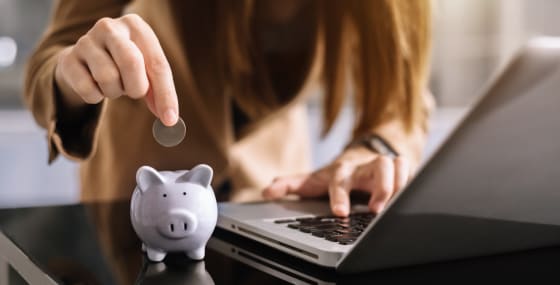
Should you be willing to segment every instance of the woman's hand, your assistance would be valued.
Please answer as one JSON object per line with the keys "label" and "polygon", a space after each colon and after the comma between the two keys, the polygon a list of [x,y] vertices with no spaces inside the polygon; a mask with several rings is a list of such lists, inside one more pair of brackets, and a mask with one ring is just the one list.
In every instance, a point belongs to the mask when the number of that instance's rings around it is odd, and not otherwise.
{"label": "woman's hand", "polygon": [[58,62],[55,72],[55,80],[62,93],[63,102],[71,108],[90,104],[97,104],[104,98],[116,98],[123,95],[134,99],[145,98],[148,106],[152,113],[168,126],[174,125],[178,118],[178,103],[170,66],[155,34],[148,24],[137,15],[129,14],[116,19],[106,18],[101,19],[83,36],[75,44],[64,49],[58,56]]}
{"label": "woman's hand", "polygon": [[393,158],[375,154],[368,150],[360,147],[347,150],[331,164],[312,173],[277,178],[263,191],[263,196],[268,199],[277,199],[289,194],[296,194],[302,197],[313,197],[324,196],[327,192],[330,197],[330,205],[334,214],[340,216],[347,216],[350,211],[350,200],[349,195],[351,191],[358,190],[372,193],[368,206],[372,212],[378,213],[382,210],[393,195],[405,186],[409,179],[411,172],[408,160],[402,157]]}

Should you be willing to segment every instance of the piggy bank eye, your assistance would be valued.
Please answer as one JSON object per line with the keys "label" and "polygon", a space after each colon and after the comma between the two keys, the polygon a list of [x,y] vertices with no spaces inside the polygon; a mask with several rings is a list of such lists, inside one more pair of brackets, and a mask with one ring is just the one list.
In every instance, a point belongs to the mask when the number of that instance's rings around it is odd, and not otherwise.
{"label": "piggy bank eye", "polygon": [[183,192],[183,195],[186,196],[186,192]]}
{"label": "piggy bank eye", "polygon": [[163,194],[164,199],[166,196],[167,198],[167,194]]}

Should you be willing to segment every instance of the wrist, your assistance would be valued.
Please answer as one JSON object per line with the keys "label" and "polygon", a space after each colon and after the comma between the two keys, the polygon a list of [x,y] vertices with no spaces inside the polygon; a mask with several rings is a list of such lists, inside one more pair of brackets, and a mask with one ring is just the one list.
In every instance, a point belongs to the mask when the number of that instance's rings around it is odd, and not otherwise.
{"label": "wrist", "polygon": [[366,147],[361,145],[356,145],[354,146],[345,148],[339,156],[335,160],[335,162],[343,162],[352,161],[360,164],[362,163],[366,163],[376,158],[379,154],[370,150]]}
{"label": "wrist", "polygon": [[346,149],[352,149],[350,148],[360,147],[368,149],[371,152],[375,153],[379,155],[383,155],[395,158],[400,154],[394,149],[390,143],[380,136],[376,134],[366,134],[355,139],[349,143],[346,147]]}

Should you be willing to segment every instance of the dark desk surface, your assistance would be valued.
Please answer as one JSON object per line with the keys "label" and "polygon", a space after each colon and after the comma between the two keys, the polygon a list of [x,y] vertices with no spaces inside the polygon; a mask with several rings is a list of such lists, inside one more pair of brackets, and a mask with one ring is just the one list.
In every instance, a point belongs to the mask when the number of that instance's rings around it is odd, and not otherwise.
{"label": "dark desk surface", "polygon": [[182,255],[171,255],[162,263],[148,263],[140,249],[140,243],[130,224],[128,202],[0,210],[0,284],[25,284],[24,279],[33,283],[92,284],[317,284],[369,284],[383,282],[395,283],[428,282],[485,282],[492,279],[502,282],[510,280],[518,282],[522,279],[533,282],[559,280],[558,273],[560,266],[560,247],[541,249],[495,256],[372,272],[358,275],[337,275],[333,271],[304,262],[251,241],[217,230],[210,242],[205,260],[200,262],[190,261]]}

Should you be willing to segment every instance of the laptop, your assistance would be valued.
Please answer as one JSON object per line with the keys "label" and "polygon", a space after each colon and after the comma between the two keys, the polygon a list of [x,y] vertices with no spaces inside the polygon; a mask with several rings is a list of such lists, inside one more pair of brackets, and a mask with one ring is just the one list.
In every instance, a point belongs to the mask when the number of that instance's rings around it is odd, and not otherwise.
{"label": "laptop", "polygon": [[560,242],[560,38],[539,37],[530,40],[490,82],[478,101],[434,154],[427,159],[416,176],[403,190],[396,194],[381,213],[375,216],[369,213],[364,205],[353,205],[351,217],[343,219],[332,216],[327,201],[315,200],[259,202],[245,204],[219,203],[218,227],[261,243],[312,263],[332,268],[341,273],[350,273],[501,253],[556,245]]}
{"label": "laptop", "polygon": [[[220,229],[216,230],[208,242],[206,247],[212,250],[235,261],[267,274],[267,279],[259,278],[260,284],[275,284],[276,279],[282,280],[289,284],[305,284],[326,285],[337,284],[337,275],[331,270],[310,264],[305,264],[305,261],[300,260],[291,256],[277,252],[272,249],[258,243]],[[364,279],[372,280],[370,274],[365,274]]]}

